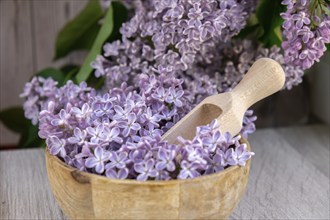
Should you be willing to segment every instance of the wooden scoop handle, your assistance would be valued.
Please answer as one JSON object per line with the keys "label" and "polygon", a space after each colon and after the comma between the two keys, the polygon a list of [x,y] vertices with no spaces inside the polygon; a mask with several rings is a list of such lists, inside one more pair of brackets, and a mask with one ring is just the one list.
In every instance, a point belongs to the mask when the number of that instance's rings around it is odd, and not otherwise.
{"label": "wooden scoop handle", "polygon": [[[224,94],[226,98],[220,94],[212,97],[213,103],[223,109],[223,112],[217,119],[220,125],[220,130],[223,132],[228,132],[234,136],[240,132],[242,125],[244,114],[248,108],[258,101],[280,90],[284,86],[285,80],[285,74],[281,66],[274,60],[267,58],[261,58],[256,61],[245,75],[238,85],[230,92]],[[229,99],[231,104],[226,105],[222,104],[227,101]]]}
{"label": "wooden scoop handle", "polygon": [[247,109],[255,103],[262,99],[269,96],[283,88],[285,81],[285,74],[280,64],[273,60],[269,58],[261,58],[256,61],[245,75],[238,85],[234,88],[232,92],[237,101],[241,102],[245,105],[245,109]]}

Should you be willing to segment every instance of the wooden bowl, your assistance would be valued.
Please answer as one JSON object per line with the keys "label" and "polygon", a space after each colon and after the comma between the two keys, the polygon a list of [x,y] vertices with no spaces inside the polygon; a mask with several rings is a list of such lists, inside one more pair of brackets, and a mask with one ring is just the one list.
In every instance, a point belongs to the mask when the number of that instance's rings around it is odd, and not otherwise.
{"label": "wooden bowl", "polygon": [[[101,176],[80,171],[64,163],[57,157],[52,155],[46,149],[46,163],[48,176],[52,191],[60,207],[66,216],[71,219],[223,219],[228,217],[239,202],[247,185],[250,166],[250,159],[244,167],[234,166],[214,174],[186,180],[154,181],[119,180],[111,179]],[[250,151],[249,143],[245,140],[241,141],[247,144]]]}

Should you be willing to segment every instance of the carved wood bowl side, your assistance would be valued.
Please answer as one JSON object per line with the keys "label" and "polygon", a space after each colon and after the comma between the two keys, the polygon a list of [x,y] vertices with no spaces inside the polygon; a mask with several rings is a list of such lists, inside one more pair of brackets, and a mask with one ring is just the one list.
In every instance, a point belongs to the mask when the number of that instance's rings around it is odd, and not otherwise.
{"label": "carved wood bowl side", "polygon": [[[250,159],[244,167],[234,166],[214,174],[186,180],[154,181],[148,181],[144,182],[133,180],[121,180],[109,179],[105,177],[80,171],[64,163],[57,157],[52,155],[46,149],[46,162],[48,177],[52,192],[60,207],[66,216],[71,219],[223,219],[228,217],[239,202],[243,194],[247,184],[251,161]],[[249,143],[245,140],[241,140],[248,145],[250,151]]]}

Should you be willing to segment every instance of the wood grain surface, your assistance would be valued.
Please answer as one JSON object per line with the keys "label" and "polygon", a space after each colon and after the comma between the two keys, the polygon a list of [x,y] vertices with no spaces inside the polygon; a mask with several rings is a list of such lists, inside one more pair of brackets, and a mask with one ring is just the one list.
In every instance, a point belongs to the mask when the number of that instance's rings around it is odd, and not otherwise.
{"label": "wood grain surface", "polygon": [[[248,186],[242,200],[229,219],[329,219],[330,215],[329,205],[329,126],[315,125],[313,126],[259,130],[249,138],[252,149],[256,154],[252,161]],[[65,219],[56,203],[51,193],[47,178],[43,149],[34,149],[35,150],[0,151],[0,219]]]}
{"label": "wood grain surface", "polygon": [[[55,62],[53,61],[55,40],[58,32],[68,20],[72,19],[85,5],[88,0],[1,0],[0,3],[0,94],[0,110],[13,106],[18,106],[22,104],[23,100],[19,98],[19,94],[23,91],[23,86],[32,76],[36,72],[47,67],[59,67],[66,63],[82,63],[85,53],[81,52],[74,53],[65,58]],[[0,122],[0,144],[3,145],[17,143],[18,136],[8,131]]]}

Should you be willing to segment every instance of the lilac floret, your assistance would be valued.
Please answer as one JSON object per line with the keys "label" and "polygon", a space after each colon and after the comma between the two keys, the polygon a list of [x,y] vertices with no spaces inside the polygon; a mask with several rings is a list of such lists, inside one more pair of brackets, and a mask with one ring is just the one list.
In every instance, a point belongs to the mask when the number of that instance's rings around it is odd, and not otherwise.
{"label": "lilac floret", "polygon": [[185,160],[184,159],[181,163],[181,170],[178,176],[178,179],[184,179],[193,178],[197,177],[201,175],[197,170],[200,166],[200,164],[198,163],[191,162],[191,163]]}
{"label": "lilac floret", "polygon": [[126,167],[126,164],[128,160],[128,153],[126,152],[122,152],[116,153],[118,152],[112,152],[110,156],[110,162],[106,165],[106,169],[111,169],[115,167],[119,169],[122,169]]}
{"label": "lilac floret", "polygon": [[126,179],[128,177],[129,171],[127,168],[123,168],[118,170],[114,169],[107,169],[106,171],[106,175],[108,178],[117,179]]}
{"label": "lilac floret", "polygon": [[63,139],[59,139],[58,137],[54,136],[50,136],[46,141],[48,148],[49,146],[50,152],[51,154],[56,155],[60,153],[60,156],[64,158],[65,157],[67,153],[65,148],[66,144],[66,141]]}
{"label": "lilac floret", "polygon": [[110,152],[102,150],[104,149],[100,147],[96,147],[94,151],[94,156],[87,158],[85,163],[86,167],[90,168],[94,168],[95,166],[95,171],[100,174],[104,172],[105,167],[104,163],[110,159]]}
{"label": "lilac floret", "polygon": [[175,166],[174,160],[176,156],[176,152],[174,150],[170,150],[160,149],[158,152],[158,161],[156,164],[156,169],[160,171],[166,169],[169,171],[173,172],[174,171],[176,167]]}
{"label": "lilac floret", "polygon": [[69,137],[68,139],[69,143],[74,144],[83,145],[85,142],[86,136],[87,138],[87,134],[86,130],[81,131],[80,128],[76,127],[74,130],[74,135],[73,137]]}
{"label": "lilac floret", "polygon": [[137,173],[139,173],[138,177],[137,175],[137,180],[144,181],[146,181],[149,177],[152,178],[156,176],[157,174],[157,172],[155,168],[154,167],[155,163],[153,159],[150,159],[146,161],[141,163],[134,164],[134,168]]}

